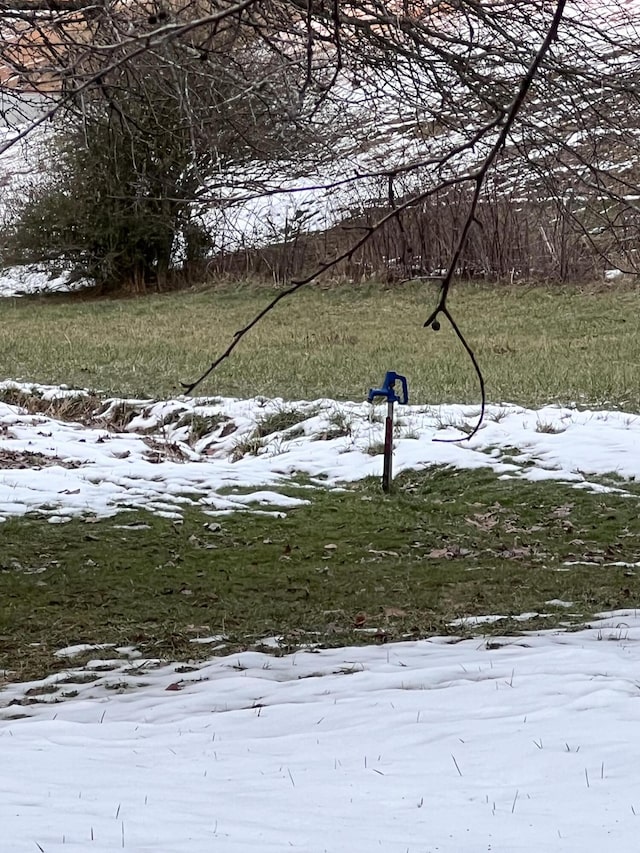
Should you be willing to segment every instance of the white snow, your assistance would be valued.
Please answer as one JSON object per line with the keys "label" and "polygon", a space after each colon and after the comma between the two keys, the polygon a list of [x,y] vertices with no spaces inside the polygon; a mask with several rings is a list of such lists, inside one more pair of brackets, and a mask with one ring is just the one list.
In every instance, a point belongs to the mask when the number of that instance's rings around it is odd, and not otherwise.
{"label": "white snow", "polygon": [[[212,515],[244,510],[281,513],[307,502],[306,498],[286,496],[281,490],[300,473],[310,478],[309,490],[382,474],[383,406],[326,399],[292,403],[277,399],[183,398],[166,402],[109,400],[99,408],[91,426],[66,422],[41,414],[29,414],[21,407],[0,403],[0,519],[37,510],[55,524],[76,516],[104,517],[125,509],[146,509],[179,521],[183,507],[197,504]],[[636,452],[640,433],[640,416],[617,411],[594,411],[554,406],[533,410],[509,404],[489,406],[483,427],[471,441],[465,441],[465,429],[476,421],[478,408],[466,406],[398,406],[394,466],[396,472],[439,465],[467,468],[489,467],[503,477],[532,480],[553,479],[596,490],[626,493],[624,478],[640,478],[640,458]],[[299,423],[252,442],[255,456],[244,446],[267,417],[294,410]],[[3,385],[35,393],[47,402],[85,392],[7,382]],[[211,430],[190,441],[190,418],[211,419]],[[125,429],[116,430],[113,423],[124,406],[137,413]],[[602,485],[597,476],[616,474],[610,485]],[[345,434],[334,433],[340,424]]]}
{"label": "white snow", "polygon": [[471,627],[486,624],[493,624],[498,622],[507,620],[519,622],[532,621],[530,620],[548,618],[551,614],[540,613],[536,611],[507,616],[496,614],[490,614],[478,616],[466,616],[452,620],[449,625],[456,627]]}
{"label": "white snow", "polygon": [[43,265],[27,265],[17,266],[0,269],[0,297],[13,297],[37,294],[76,290],[90,285],[92,283],[87,279],[79,279],[71,283],[68,272],[55,273]]}
{"label": "white snow", "polygon": [[616,268],[606,269],[604,272],[604,277],[605,281],[613,281],[624,276],[624,272]]}
{"label": "white snow", "polygon": [[65,657],[72,658],[87,651],[94,650],[100,650],[113,647],[113,644],[91,644],[83,643],[81,644],[77,644],[57,650],[54,654],[58,657]]}
{"label": "white snow", "polygon": [[[136,648],[81,644],[57,650],[67,669],[37,682],[18,683],[0,669],[0,849],[9,853],[115,853],[242,853],[295,850],[305,853],[541,853],[636,850],[640,806],[636,738],[640,707],[640,613],[631,610],[605,614],[587,630],[526,632],[522,637],[449,638],[331,650],[306,649],[285,657],[250,651],[191,665],[144,659]],[[381,456],[367,453],[382,441],[381,411],[361,402],[185,399],[166,401],[109,401],[98,407],[91,427],[0,403],[0,512],[4,518],[34,510],[58,522],[78,515],[101,516],[136,506],[180,519],[181,508],[194,501],[209,512],[287,512],[304,501],[280,492],[299,471],[311,477],[310,490],[381,473]],[[429,466],[490,467],[504,477],[561,480],[581,488],[625,490],[625,478],[640,477],[640,415],[549,406],[535,411],[504,403],[489,407],[483,429],[468,443],[461,430],[479,415],[474,406],[398,407],[399,427],[395,445],[396,471]],[[300,422],[263,438],[257,456],[241,448],[267,416],[293,409]],[[51,404],[77,393],[69,389],[4,383]],[[211,430],[191,440],[189,417],[211,418]],[[224,635],[194,637],[194,642],[224,653]],[[124,430],[113,429],[123,405],[137,413]],[[460,623],[467,630],[505,618],[491,614]],[[591,478],[612,472],[619,476],[607,487]],[[546,613],[524,613],[515,619],[544,621]],[[546,605],[570,609],[572,602],[553,599]],[[262,646],[278,650],[279,637],[268,637]],[[75,661],[88,652],[96,656],[83,666]],[[340,423],[349,434],[330,437]]]}
{"label": "white snow", "polygon": [[[8,685],[0,695],[0,810],[3,849],[10,853],[112,853],[120,849],[134,853],[283,853],[288,850],[325,853],[575,853],[636,850],[640,813],[637,734],[640,696],[640,616],[634,611],[618,611],[577,633],[541,632],[518,637],[455,641],[443,638],[391,645],[303,652],[279,658],[255,652],[230,655],[192,668],[141,660],[134,663],[111,657],[36,683]],[[91,670],[97,680],[77,683]],[[43,687],[59,691],[35,695]]]}

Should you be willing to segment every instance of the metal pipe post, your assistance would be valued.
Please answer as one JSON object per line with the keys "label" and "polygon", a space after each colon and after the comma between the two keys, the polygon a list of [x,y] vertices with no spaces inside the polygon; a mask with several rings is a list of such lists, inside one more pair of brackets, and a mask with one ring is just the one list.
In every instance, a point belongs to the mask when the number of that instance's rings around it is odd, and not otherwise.
{"label": "metal pipe post", "polygon": [[385,433],[384,448],[383,467],[382,488],[385,493],[390,493],[392,481],[393,434],[394,428],[394,402],[388,401],[387,415],[385,423]]}
{"label": "metal pipe post", "polygon": [[[386,399],[388,405],[385,426],[382,487],[385,493],[390,493],[392,480],[392,466],[394,423],[394,403],[398,402],[402,405],[407,405],[409,399],[407,381],[405,377],[393,371],[387,371],[382,387],[369,389],[368,402],[372,403],[379,397]],[[397,394],[395,390],[396,381],[401,384],[401,393]]]}

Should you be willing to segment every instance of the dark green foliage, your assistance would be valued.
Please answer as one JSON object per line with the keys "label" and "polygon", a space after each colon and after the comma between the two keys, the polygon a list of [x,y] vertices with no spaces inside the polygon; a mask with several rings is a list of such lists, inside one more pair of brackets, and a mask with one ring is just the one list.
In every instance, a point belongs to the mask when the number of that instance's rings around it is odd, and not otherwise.
{"label": "dark green foliage", "polygon": [[[282,68],[272,68],[273,60],[265,51],[257,52],[248,34],[227,35],[205,59],[188,43],[176,41],[127,61],[73,99],[58,114],[42,171],[14,210],[13,224],[3,238],[5,259],[13,262],[54,261],[96,281],[106,291],[121,289],[142,293],[151,286],[163,291],[186,266],[200,272],[213,242],[198,204],[204,192],[220,198],[220,187],[238,182],[238,171],[245,162],[270,163],[285,152],[290,155],[301,125],[292,108]],[[270,84],[252,85],[263,75]]]}
{"label": "dark green foliage", "polygon": [[118,134],[105,119],[95,123],[84,138],[77,132],[61,133],[57,154],[57,172],[32,190],[12,234],[10,250],[24,259],[54,258],[70,265],[80,274],[89,276],[108,288],[128,284],[133,290],[140,290],[153,280],[166,275],[175,240],[185,213],[185,203],[163,199],[168,192],[179,190],[169,173],[164,174],[153,163],[152,151],[147,150],[143,161],[131,157],[131,150],[112,138]]}
{"label": "dark green foliage", "polygon": [[197,190],[199,169],[206,169],[211,157],[212,145],[197,141],[180,101],[180,88],[187,83],[188,71],[175,71],[169,57],[157,57],[147,75],[138,77],[131,68],[117,87],[103,86],[85,102],[81,113],[70,112],[61,118],[55,130],[47,171],[32,187],[24,205],[19,209],[9,239],[8,253],[23,260],[57,259],[109,289],[123,286],[139,292],[152,283],[163,287],[179,240],[197,232],[189,206]]}

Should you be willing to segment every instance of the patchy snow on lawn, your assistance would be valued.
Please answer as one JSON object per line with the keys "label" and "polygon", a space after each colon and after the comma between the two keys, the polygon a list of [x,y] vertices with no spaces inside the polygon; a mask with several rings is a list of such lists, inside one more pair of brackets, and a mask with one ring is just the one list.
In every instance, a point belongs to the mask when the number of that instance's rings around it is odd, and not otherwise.
{"label": "patchy snow on lawn", "polygon": [[[4,851],[11,853],[114,853],[241,853],[298,850],[302,853],[582,853],[593,850],[634,851],[640,817],[636,731],[640,717],[640,614],[630,610],[604,614],[586,630],[526,632],[523,636],[459,641],[449,638],[329,650],[305,649],[283,657],[252,650],[190,665],[145,659],[137,648],[81,644],[57,650],[66,669],[39,681],[19,683],[0,670],[0,815]],[[285,491],[303,473],[310,491],[380,474],[384,406],[324,399],[310,402],[256,399],[100,400],[83,391],[5,382],[1,390],[18,404],[0,403],[0,516],[38,512],[53,523],[143,507],[179,521],[185,505],[194,504],[213,514],[236,511],[287,512],[306,501]],[[640,476],[640,415],[548,406],[535,411],[508,404],[489,407],[483,427],[471,441],[462,440],[479,411],[463,406],[399,406],[395,453],[396,471],[444,465],[466,468],[489,467],[505,478],[564,481],[580,488],[625,490],[625,480]],[[194,642],[224,653],[225,636],[195,637]],[[493,613],[475,621],[474,630],[503,618]],[[546,604],[571,608],[571,602],[554,599]],[[265,638],[264,647],[278,648],[278,638]],[[82,423],[61,419],[74,411]],[[613,475],[605,486],[597,475]]]}
{"label": "patchy snow on lawn", "polygon": [[254,651],[231,655],[192,667],[115,656],[118,650],[96,649],[96,659],[76,669],[70,656],[68,670],[40,682],[7,685],[0,695],[0,812],[3,849],[10,853],[115,853],[241,853],[296,850],[305,853],[575,853],[636,850],[640,815],[638,723],[640,718],[640,613],[618,610],[578,633],[539,632],[517,637],[464,640],[441,638],[382,646],[299,652],[278,658]]}
{"label": "patchy snow on lawn", "polygon": [[67,271],[56,272],[44,265],[31,264],[4,268],[0,269],[0,297],[12,297],[59,292],[67,292],[90,286],[92,282],[87,279],[78,279],[71,282],[71,274]]}
{"label": "patchy snow on lawn", "polygon": [[[305,503],[304,497],[291,497],[281,492],[301,474],[308,478],[309,487],[334,486],[382,474],[383,406],[328,400],[290,403],[278,399],[186,398],[166,401],[134,400],[97,401],[83,424],[55,418],[56,406],[82,394],[92,403],[86,392],[5,382],[0,388],[34,395],[40,411],[30,414],[22,406],[0,403],[0,519],[37,510],[54,523],[78,516],[104,517],[126,509],[145,509],[180,520],[183,507],[197,504],[212,515],[237,511],[282,512]],[[581,488],[624,491],[624,479],[640,478],[640,416],[616,411],[587,411],[550,405],[534,411],[514,405],[489,406],[483,427],[471,441],[465,441],[465,433],[478,416],[477,408],[455,405],[398,407],[394,465],[396,472],[438,465],[472,468],[489,467],[505,478],[565,481]],[[610,486],[599,483],[598,476],[614,474],[617,479]]]}

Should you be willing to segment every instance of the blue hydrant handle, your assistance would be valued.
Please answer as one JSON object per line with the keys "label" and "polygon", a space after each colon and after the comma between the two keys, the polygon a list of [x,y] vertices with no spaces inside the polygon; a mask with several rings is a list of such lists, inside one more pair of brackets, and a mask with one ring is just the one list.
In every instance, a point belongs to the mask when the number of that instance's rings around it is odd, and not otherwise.
{"label": "blue hydrant handle", "polygon": [[[408,402],[408,386],[406,377],[395,372],[391,371],[386,373],[382,388],[370,388],[368,395],[368,402],[372,404],[377,397],[384,397],[388,403],[398,403],[405,406]],[[396,394],[394,387],[399,380],[402,390],[400,395]]]}

